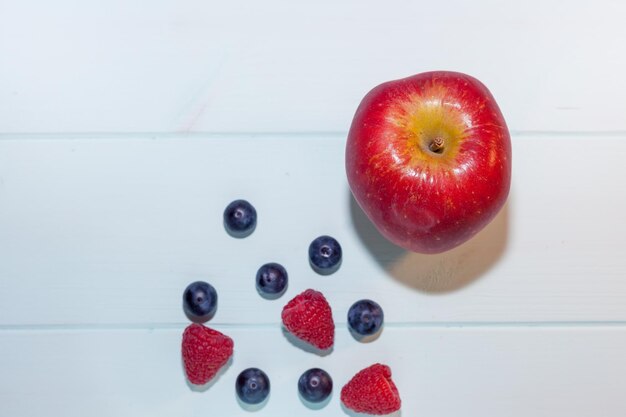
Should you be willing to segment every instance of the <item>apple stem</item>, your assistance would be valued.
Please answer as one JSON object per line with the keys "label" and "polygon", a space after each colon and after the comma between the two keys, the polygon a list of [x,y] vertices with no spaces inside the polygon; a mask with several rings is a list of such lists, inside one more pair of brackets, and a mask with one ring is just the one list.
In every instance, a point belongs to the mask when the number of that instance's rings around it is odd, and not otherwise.
{"label": "apple stem", "polygon": [[435,153],[439,153],[439,154],[443,152],[444,143],[444,139],[442,137],[438,136],[437,136],[430,142],[429,146],[429,150]]}

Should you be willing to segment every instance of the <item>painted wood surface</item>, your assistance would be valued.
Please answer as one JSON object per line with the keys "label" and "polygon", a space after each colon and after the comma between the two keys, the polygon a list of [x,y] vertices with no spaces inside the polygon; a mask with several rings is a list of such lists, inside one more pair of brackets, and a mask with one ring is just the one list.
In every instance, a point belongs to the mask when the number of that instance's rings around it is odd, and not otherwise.
{"label": "painted wood surface", "polygon": [[[621,416],[626,405],[622,397],[626,362],[622,359],[626,340],[626,266],[622,252],[625,223],[620,221],[626,202],[619,185],[625,176],[626,141],[619,135],[514,135],[514,175],[510,201],[493,223],[473,240],[451,252],[431,257],[401,252],[381,239],[351,198],[343,174],[343,139],[342,135],[176,137],[7,139],[0,141],[0,337],[0,415],[27,416],[51,411],[72,417],[90,410],[91,415],[204,415],[209,412],[232,416],[352,415],[339,405],[338,390],[356,371],[376,361],[390,364],[404,400],[401,415],[474,416]],[[187,322],[181,308],[181,292],[190,281],[208,279],[219,290],[219,312],[210,324],[234,337],[237,348],[233,362],[209,389],[199,392],[186,385],[180,362],[180,336]],[[279,318],[283,303],[309,286],[325,292],[338,325],[335,351],[323,358],[293,345],[281,330]],[[373,298],[385,308],[386,326],[378,340],[366,345],[353,340],[344,322],[349,305],[363,297]],[[259,366],[271,375],[273,391],[268,404],[253,411],[237,403],[232,389],[237,373],[248,366]],[[312,410],[299,401],[294,384],[300,372],[315,366],[326,368],[336,381],[335,395],[324,408]],[[345,260],[337,274],[321,277],[312,272],[305,256],[309,241],[323,232],[337,236],[344,248]],[[252,236],[242,240],[232,238],[224,232],[221,216],[225,204],[238,197],[250,198],[259,211],[259,226]],[[288,294],[274,301],[263,300],[254,289],[254,272],[265,261],[281,261],[291,274]]]}
{"label": "painted wood surface", "polygon": [[[131,330],[4,331],[0,333],[0,409],[3,415],[22,416],[49,414],[77,417],[89,414],[95,416],[202,416],[211,415],[275,417],[306,416],[357,416],[342,409],[339,399],[340,388],[360,369],[378,361],[388,363],[403,400],[402,411],[392,416],[452,416],[482,417],[486,416],[537,417],[584,416],[623,417],[626,406],[622,388],[626,385],[626,362],[622,359],[626,345],[626,332],[621,328],[517,328],[503,327],[481,328],[412,328],[386,327],[378,340],[367,345],[354,341],[344,326],[337,329],[337,342],[333,353],[322,358],[292,346],[277,326],[265,327],[219,327],[234,338],[236,351],[232,362],[213,384],[201,391],[194,391],[186,384],[180,360],[180,328]],[[272,392],[264,407],[253,412],[239,405],[234,393],[235,378],[240,371],[251,366],[261,367],[270,377]],[[335,388],[329,403],[320,409],[307,408],[298,398],[296,382],[300,374],[311,367],[322,367],[331,374]]]}
{"label": "painted wood surface", "polygon": [[516,131],[626,131],[626,101],[622,98],[626,89],[623,18],[626,14],[626,3],[618,0],[560,2],[537,0],[510,3],[493,0],[470,2],[459,0],[433,2],[397,0],[384,1],[366,0],[299,2],[280,0],[252,1],[128,1],[87,2],[68,0],[54,1],[0,1],[0,132],[18,133],[83,132],[346,132],[358,103],[367,91],[381,82],[425,71],[442,69],[466,72],[482,80],[496,97],[511,128]]}
{"label": "painted wood surface", "polygon": [[[588,137],[514,136],[514,171],[510,201],[494,221],[474,239],[449,253],[433,256],[405,253],[383,240],[351,198],[343,169],[343,136],[285,136],[216,138],[24,140],[0,140],[0,283],[0,325],[8,326],[75,325],[118,325],[147,326],[183,323],[186,319],[181,309],[181,293],[187,284],[199,278],[214,283],[221,299],[215,323],[278,324],[283,301],[310,287],[326,292],[341,323],[350,305],[359,298],[374,297],[385,307],[388,321],[396,323],[549,322],[626,322],[626,258],[622,255],[626,223],[620,220],[626,209],[626,197],[620,185],[626,177],[626,141],[621,137],[592,136]],[[321,234],[335,235],[345,250],[341,269],[332,276],[318,276],[307,264],[308,243]],[[225,233],[221,217],[226,204],[237,198],[246,198],[257,207],[260,222],[252,237],[236,240]],[[261,298],[255,291],[254,277],[261,264],[272,261],[284,264],[291,277],[285,298],[271,302]]]}
{"label": "painted wood surface", "polygon": [[[400,416],[623,417],[626,407],[622,392],[626,382],[626,260],[624,256],[626,155],[626,59],[623,52],[626,2],[611,1],[441,2],[320,1],[306,5],[280,0],[259,2],[165,1],[0,1],[0,416],[24,417],[36,415],[93,416],[355,416],[339,406],[339,389],[354,372],[376,361],[390,364],[404,401]],[[513,184],[508,204],[489,227],[464,246],[442,255],[425,256],[403,252],[381,238],[351,198],[343,170],[343,142],[361,96],[380,82],[434,69],[464,71],[482,80],[496,96],[513,134]],[[188,322],[181,309],[181,294],[187,283],[199,279],[210,281],[219,291],[219,310],[210,324],[234,337],[237,351],[230,365],[210,388],[198,392],[186,384],[180,361],[180,336]],[[322,290],[330,301],[337,326],[337,342],[332,354],[321,357],[292,345],[281,329],[279,318],[283,303],[307,287]],[[385,308],[386,326],[377,341],[365,344],[354,341],[346,328],[346,312],[354,300],[373,297]],[[263,368],[273,381],[271,399],[262,409],[250,410],[236,402],[233,385],[238,372],[249,365]],[[295,382],[302,371],[318,365],[331,373],[336,389],[330,403],[318,410],[309,409],[298,399]],[[321,234],[334,234],[344,247],[345,262],[336,274],[322,278],[310,269],[305,253],[310,240]],[[224,232],[221,215],[228,201],[247,197],[259,210],[259,226],[251,237],[237,241]],[[253,288],[256,269],[269,260],[284,263],[291,277],[287,293],[276,301],[263,300]]]}

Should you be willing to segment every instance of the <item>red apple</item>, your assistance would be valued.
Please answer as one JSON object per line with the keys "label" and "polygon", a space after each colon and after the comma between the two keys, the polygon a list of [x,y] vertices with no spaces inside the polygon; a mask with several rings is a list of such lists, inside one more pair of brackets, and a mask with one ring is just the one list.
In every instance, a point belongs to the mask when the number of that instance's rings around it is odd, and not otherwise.
{"label": "red apple", "polygon": [[453,248],[467,241],[487,225],[504,205],[510,189],[511,167],[511,148],[510,137],[504,118],[492,95],[482,83],[470,76],[454,72],[438,71],[418,74],[410,77],[381,84],[367,94],[358,107],[348,135],[346,151],[346,168],[349,185],[356,200],[369,218],[381,233],[393,243],[411,251],[423,253],[440,253]]}

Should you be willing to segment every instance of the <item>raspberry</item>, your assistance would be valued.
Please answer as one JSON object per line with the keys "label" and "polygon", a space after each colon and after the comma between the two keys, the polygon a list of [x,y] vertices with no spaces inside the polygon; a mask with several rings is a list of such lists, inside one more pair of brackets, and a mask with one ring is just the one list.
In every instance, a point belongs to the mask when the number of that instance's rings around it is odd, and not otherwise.
{"label": "raspberry", "polygon": [[322,293],[311,289],[308,289],[294,298],[285,305],[282,312],[282,321],[287,330],[300,339],[309,343],[319,349],[324,350],[331,348],[334,343],[334,325],[331,308]]}
{"label": "raspberry", "polygon": [[388,366],[377,363],[358,372],[341,390],[341,400],[346,407],[356,412],[377,415],[382,415],[391,413],[400,409],[401,403],[399,393],[391,378],[391,371]]}
{"label": "raspberry", "polygon": [[205,384],[211,380],[228,361],[233,353],[233,348],[234,344],[231,338],[217,331],[197,323],[188,326],[183,333],[182,344],[182,355],[186,373],[188,379],[192,384],[201,385]]}

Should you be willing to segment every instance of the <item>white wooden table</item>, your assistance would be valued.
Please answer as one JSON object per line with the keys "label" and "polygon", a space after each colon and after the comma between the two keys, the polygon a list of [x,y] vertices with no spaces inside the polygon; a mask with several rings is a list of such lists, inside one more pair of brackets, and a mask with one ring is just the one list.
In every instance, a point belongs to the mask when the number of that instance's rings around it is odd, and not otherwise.
{"label": "white wooden table", "polygon": [[[65,416],[354,416],[340,406],[339,389],[356,371],[376,361],[390,364],[404,403],[400,416],[623,417],[626,413],[626,193],[626,57],[624,53],[626,2],[565,3],[532,1],[509,5],[495,1],[432,3],[392,1],[317,2],[302,6],[292,2],[112,1],[97,5],[68,0],[0,2],[0,416],[60,415]],[[439,256],[408,254],[383,241],[351,198],[343,168],[345,134],[360,98],[379,82],[435,68],[468,72],[486,83],[498,101],[512,131],[514,172],[510,201],[487,229],[465,245]],[[206,391],[194,390],[186,383],[180,360],[180,337],[187,322],[181,307],[182,290],[197,278],[211,282],[219,292],[219,309],[210,324],[235,340],[235,357],[226,372]],[[285,302],[307,287],[323,291],[331,303],[337,325],[335,350],[323,358],[294,347],[282,333],[279,314]],[[346,312],[354,300],[372,297],[385,309],[386,326],[377,341],[365,344],[353,340],[346,327]],[[263,368],[272,381],[269,403],[252,414],[235,399],[234,380],[239,371],[252,365]],[[323,367],[333,376],[336,389],[329,404],[318,410],[307,408],[297,397],[296,378],[309,367]],[[321,234],[333,234],[344,247],[344,262],[336,275],[318,276],[308,266],[306,251],[311,240]],[[234,198],[247,198],[259,211],[259,226],[248,239],[232,239],[222,229],[222,210]],[[261,263],[280,261],[291,275],[287,293],[279,300],[267,301],[256,294],[253,277]]]}

